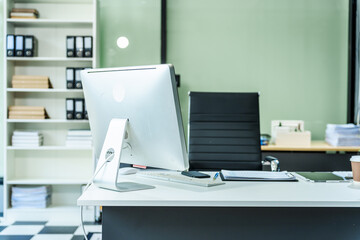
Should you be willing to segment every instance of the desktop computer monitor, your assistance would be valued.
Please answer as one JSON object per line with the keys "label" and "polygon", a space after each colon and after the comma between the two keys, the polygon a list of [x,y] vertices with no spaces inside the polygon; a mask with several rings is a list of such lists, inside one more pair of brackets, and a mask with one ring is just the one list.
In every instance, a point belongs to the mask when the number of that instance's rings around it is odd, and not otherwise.
{"label": "desktop computer monitor", "polygon": [[[110,139],[109,134],[115,134],[114,141],[122,140],[115,144],[120,144],[120,155],[115,155],[119,162],[172,170],[182,171],[188,169],[189,165],[185,142],[184,132],[173,65],[164,64],[162,65],[82,70],[81,75],[85,99],[93,139],[95,159],[99,159],[98,168],[101,160],[110,147],[105,150],[106,138]],[[120,130],[108,131],[109,124],[114,119],[126,120],[125,133],[121,136]],[[106,168],[113,167],[111,175],[118,171],[118,164],[103,167]],[[106,171],[101,171],[99,178],[107,178]],[[128,146],[128,151],[121,150]]]}

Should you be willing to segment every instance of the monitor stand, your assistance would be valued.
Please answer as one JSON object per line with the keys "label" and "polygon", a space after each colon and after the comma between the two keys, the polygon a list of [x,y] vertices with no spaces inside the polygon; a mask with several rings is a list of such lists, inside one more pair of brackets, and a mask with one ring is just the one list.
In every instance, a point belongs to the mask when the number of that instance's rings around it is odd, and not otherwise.
{"label": "monitor stand", "polygon": [[95,173],[97,173],[94,178],[93,183],[97,186],[103,188],[121,192],[149,189],[155,188],[154,186],[136,183],[127,181],[125,182],[118,182],[118,172],[120,165],[120,161],[124,146],[127,144],[123,144],[127,138],[128,119],[112,119],[110,122],[104,143],[101,152]]}

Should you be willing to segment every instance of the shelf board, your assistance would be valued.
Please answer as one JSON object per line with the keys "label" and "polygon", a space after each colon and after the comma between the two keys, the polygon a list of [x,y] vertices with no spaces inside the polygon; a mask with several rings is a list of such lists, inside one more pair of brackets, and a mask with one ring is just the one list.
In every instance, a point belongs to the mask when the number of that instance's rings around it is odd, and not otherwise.
{"label": "shelf board", "polygon": [[16,184],[20,185],[80,185],[87,184],[87,183],[90,178],[89,176],[89,179],[35,179],[37,178],[29,179],[25,178],[17,179],[10,179],[6,181],[7,184],[11,184],[12,185]]}
{"label": "shelf board", "polygon": [[64,151],[73,150],[77,151],[79,150],[88,151],[92,150],[92,147],[83,147],[79,146],[77,147],[59,146],[49,146],[31,147],[23,147],[7,146],[7,150],[27,150],[36,151],[47,150],[60,151]]}
{"label": "shelf board", "polygon": [[10,23],[15,25],[16,26],[36,27],[37,26],[51,26],[49,27],[56,26],[74,26],[72,27],[84,26],[88,25],[90,27],[92,26],[93,22],[92,20],[89,20],[61,19],[16,19],[8,18],[6,23]]}
{"label": "shelf board", "polygon": [[299,152],[360,152],[360,146],[333,146],[324,141],[312,141],[310,146],[285,146],[272,144],[264,146],[261,146],[261,150],[264,151],[289,151],[294,152],[292,151]]}
{"label": "shelf board", "polygon": [[7,57],[7,60],[10,61],[14,61],[37,62],[90,62],[94,59],[92,58],[79,58],[73,57],[75,58],[59,57]]}
{"label": "shelf board", "polygon": [[83,93],[83,89],[46,89],[28,88],[7,88],[7,92],[25,92],[30,93],[34,92],[39,93]]}
{"label": "shelf board", "polygon": [[79,207],[75,206],[61,205],[50,205],[49,207],[45,208],[7,208],[7,211],[16,212],[40,212],[38,211],[45,212],[55,212],[60,211],[58,212],[67,211],[79,211]]}
{"label": "shelf board", "polygon": [[7,119],[7,122],[10,123],[87,123],[90,121],[86,120],[74,120],[56,119]]}
{"label": "shelf board", "polygon": [[12,0],[16,3],[62,3],[75,4],[79,3],[86,4],[92,3],[92,1],[88,0]]}

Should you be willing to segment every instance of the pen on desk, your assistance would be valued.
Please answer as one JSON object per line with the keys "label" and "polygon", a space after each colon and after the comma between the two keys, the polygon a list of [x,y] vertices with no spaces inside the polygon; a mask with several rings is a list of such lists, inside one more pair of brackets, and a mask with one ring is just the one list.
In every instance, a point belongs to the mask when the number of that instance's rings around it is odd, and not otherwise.
{"label": "pen on desk", "polygon": [[214,175],[213,180],[216,180],[219,174],[219,172],[218,172]]}

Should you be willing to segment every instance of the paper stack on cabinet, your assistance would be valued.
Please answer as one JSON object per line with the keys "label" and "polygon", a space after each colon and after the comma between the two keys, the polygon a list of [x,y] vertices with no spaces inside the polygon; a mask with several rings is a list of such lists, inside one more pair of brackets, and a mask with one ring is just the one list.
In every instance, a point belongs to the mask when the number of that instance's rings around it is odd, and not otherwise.
{"label": "paper stack on cabinet", "polygon": [[10,106],[9,109],[9,119],[43,119],[48,118],[47,111],[46,113],[45,107],[37,106]]}
{"label": "paper stack on cabinet", "polygon": [[13,75],[12,78],[12,87],[15,88],[40,88],[45,89],[52,88],[52,86],[51,84],[48,76],[27,75],[26,75]]}
{"label": "paper stack on cabinet", "polygon": [[19,147],[38,147],[43,145],[43,135],[37,131],[28,131],[16,130],[13,132],[12,139],[12,146]]}
{"label": "paper stack on cabinet", "polygon": [[359,126],[352,124],[327,124],[326,133],[326,135],[325,139],[328,144],[335,146],[360,146],[360,126]]}
{"label": "paper stack on cabinet", "polygon": [[51,186],[14,186],[10,189],[12,190],[11,197],[11,204],[13,208],[44,208],[48,207],[51,203]]}
{"label": "paper stack on cabinet", "polygon": [[39,17],[39,13],[36,9],[24,8],[12,8],[11,12],[10,13],[10,18],[30,19],[35,19]]}
{"label": "paper stack on cabinet", "polygon": [[72,129],[68,131],[66,139],[66,146],[73,147],[91,147],[92,145],[92,138],[91,131],[89,130],[80,130]]}

